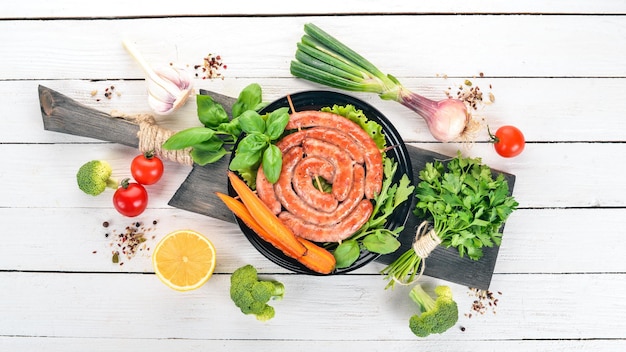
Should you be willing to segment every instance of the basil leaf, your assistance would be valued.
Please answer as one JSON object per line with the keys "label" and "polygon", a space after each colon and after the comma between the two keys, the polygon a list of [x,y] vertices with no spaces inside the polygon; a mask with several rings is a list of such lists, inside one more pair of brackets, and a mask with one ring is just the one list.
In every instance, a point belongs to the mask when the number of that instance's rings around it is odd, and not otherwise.
{"label": "basil leaf", "polygon": [[207,95],[197,95],[196,98],[197,111],[198,117],[201,123],[206,127],[214,129],[218,128],[219,124],[225,123],[229,121],[228,115],[222,105],[215,103],[211,97]]}
{"label": "basil leaf", "polygon": [[198,148],[197,144],[193,149],[190,154],[195,163],[202,166],[211,163],[213,163],[221,159],[225,155],[229,153],[223,147],[217,150],[213,150]]}
{"label": "basil leaf", "polygon": [[265,120],[255,111],[251,110],[247,110],[242,113],[239,117],[239,123],[243,131],[249,134],[256,133],[262,134],[265,133]]}
{"label": "basil leaf", "polygon": [[270,144],[263,154],[262,162],[262,166],[264,174],[266,178],[269,182],[273,184],[277,182],[279,178],[281,172],[282,166],[282,154],[280,150],[276,145]]}
{"label": "basil leaf", "polygon": [[256,166],[260,163],[262,154],[261,151],[238,151],[232,159],[229,166],[232,171],[238,171],[252,168]]}
{"label": "basil leaf", "polygon": [[260,134],[254,133],[256,134],[249,134],[242,138],[237,147],[236,154],[241,152],[245,153],[256,152],[260,152],[264,150],[268,146],[269,142],[267,136]]}
{"label": "basil leaf", "polygon": [[214,136],[216,132],[211,129],[203,127],[192,127],[187,129],[180,131],[171,136],[162,146],[163,149],[168,150],[177,150],[186,148],[194,145],[199,144],[210,139]]}
{"label": "basil leaf", "polygon": [[217,151],[221,149],[223,149],[224,142],[216,135],[211,138],[210,139],[199,144],[193,145],[193,148],[208,151]]}
{"label": "basil leaf", "polygon": [[286,126],[289,121],[289,113],[288,115],[289,108],[285,107],[284,108],[280,108],[270,113],[267,119],[266,124],[266,133],[272,141],[277,140],[283,133]]}
{"label": "basil leaf", "polygon": [[232,138],[234,142],[243,131],[242,130],[239,122],[239,118],[235,118],[227,122],[223,123],[218,126],[217,129],[219,131],[228,134],[232,137]]}
{"label": "basil leaf", "polygon": [[365,248],[369,251],[374,253],[385,254],[393,253],[395,251],[400,247],[400,243],[395,236],[387,232],[380,231],[376,231],[373,233],[368,235],[364,238],[362,242]]}
{"label": "basil leaf", "polygon": [[333,254],[336,260],[336,268],[345,268],[351,265],[357,260],[360,255],[360,248],[358,242],[355,240],[345,240],[334,250]]}
{"label": "basil leaf", "polygon": [[262,90],[259,84],[253,83],[244,88],[240,93],[238,98],[232,108],[232,114],[234,118],[239,117],[243,113],[248,110],[255,110],[262,102]]}

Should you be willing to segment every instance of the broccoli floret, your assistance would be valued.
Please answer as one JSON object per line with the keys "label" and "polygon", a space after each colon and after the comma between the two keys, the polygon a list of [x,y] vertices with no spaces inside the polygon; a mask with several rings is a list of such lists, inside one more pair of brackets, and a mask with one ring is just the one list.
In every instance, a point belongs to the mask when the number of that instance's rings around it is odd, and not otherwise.
{"label": "broccoli floret", "polygon": [[76,176],[78,185],[81,190],[87,194],[95,196],[101,194],[107,187],[115,189],[118,187],[118,181],[111,177],[112,173],[112,168],[108,162],[101,160],[92,160],[82,165],[78,171]]}
{"label": "broccoli floret", "polygon": [[452,291],[448,286],[437,286],[434,291],[437,297],[434,299],[425,291],[421,285],[417,285],[410,290],[409,297],[419,305],[421,313],[412,316],[409,321],[409,326],[411,330],[416,336],[425,337],[431,334],[440,334],[446,331],[456,324],[458,320],[458,308],[457,303],[453,300]]}
{"label": "broccoli floret", "polygon": [[266,321],[273,318],[275,314],[274,308],[267,304],[271,299],[277,300],[283,298],[285,289],[283,284],[277,281],[263,280],[259,280],[256,268],[248,264],[237,269],[231,276],[230,296],[237,307],[245,314],[254,314],[259,321]]}

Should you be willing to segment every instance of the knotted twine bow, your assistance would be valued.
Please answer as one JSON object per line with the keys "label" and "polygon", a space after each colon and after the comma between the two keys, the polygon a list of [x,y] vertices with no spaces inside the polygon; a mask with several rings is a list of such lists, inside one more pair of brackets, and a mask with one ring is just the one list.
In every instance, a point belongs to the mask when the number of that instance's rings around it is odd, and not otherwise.
{"label": "knotted twine bow", "polygon": [[164,150],[162,147],[163,143],[172,136],[175,132],[162,127],[158,126],[153,116],[148,114],[140,114],[130,115],[122,113],[118,111],[114,111],[110,114],[115,117],[130,121],[139,125],[139,131],[137,134],[139,141],[139,146],[138,148],[141,153],[152,152],[157,156],[163,159],[186,165],[193,165],[193,160],[190,153],[192,148],[187,148],[179,150]]}
{"label": "knotted twine bow", "polygon": [[429,228],[427,221],[423,221],[417,228],[414,240],[412,244],[412,248],[417,255],[421,260],[420,271],[417,277],[408,282],[397,280],[394,276],[393,280],[402,285],[409,285],[419,280],[424,272],[426,264],[426,259],[439,244],[441,244],[441,238],[436,233],[434,228]]}

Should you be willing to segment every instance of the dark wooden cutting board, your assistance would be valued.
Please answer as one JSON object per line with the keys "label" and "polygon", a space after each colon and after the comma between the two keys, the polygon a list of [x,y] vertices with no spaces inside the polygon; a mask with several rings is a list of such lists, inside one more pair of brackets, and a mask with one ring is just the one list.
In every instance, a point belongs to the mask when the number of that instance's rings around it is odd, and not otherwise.
{"label": "dark wooden cutting board", "polygon": [[[140,129],[137,125],[83,105],[60,93],[39,85],[39,97],[44,129],[64,133],[94,138],[101,140],[137,147],[138,143],[137,133]],[[203,166],[195,164],[185,180],[174,194],[168,204],[177,208],[197,213],[228,222],[235,222],[234,216],[215,195],[216,191],[227,193],[227,181],[228,159],[224,158],[216,163]],[[489,289],[498,253],[499,247],[485,248],[483,258],[476,262],[466,257],[462,259],[456,250],[439,246],[427,259],[424,275],[479,289]],[[399,238],[402,246],[392,254],[381,256],[376,260],[387,265],[410,248],[417,228],[422,221],[411,213]],[[407,145],[416,185],[419,173],[425,164],[433,161],[449,159],[449,156]],[[217,102],[223,105],[228,112],[236,99],[213,92],[201,91],[201,94],[208,94]],[[512,194],[515,179],[515,175],[502,172],[507,180]],[[413,205],[417,200],[412,196]]]}

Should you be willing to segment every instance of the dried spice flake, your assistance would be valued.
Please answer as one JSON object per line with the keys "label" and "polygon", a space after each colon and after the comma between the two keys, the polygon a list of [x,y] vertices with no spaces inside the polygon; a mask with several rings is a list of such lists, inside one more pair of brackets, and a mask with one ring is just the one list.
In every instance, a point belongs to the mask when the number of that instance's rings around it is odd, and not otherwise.
{"label": "dried spice flake", "polygon": [[[111,247],[111,258],[112,262],[120,265],[124,265],[124,260],[130,260],[136,255],[141,252],[148,252],[150,249],[148,241],[150,239],[155,239],[156,235],[149,236],[148,233],[154,231],[154,227],[145,227],[142,222],[134,221],[129,225],[127,226],[120,232],[116,229],[106,231],[104,235],[107,238],[111,240],[108,247]],[[109,228],[111,222],[105,221],[102,225],[105,230]],[[158,220],[153,220],[151,225],[156,225]]]}
{"label": "dried spice flake", "polygon": [[[488,98],[484,100],[483,92],[479,86],[474,85],[472,81],[467,78],[462,85],[461,83],[457,88],[456,92],[452,92],[451,86],[444,92],[448,98],[455,98],[464,102],[469,109],[474,111],[481,110],[487,104],[491,104],[495,102],[495,97],[492,92],[488,92]],[[484,73],[480,72],[480,77],[484,77]],[[488,86],[491,90],[491,85]]]}
{"label": "dried spice flake", "polygon": [[203,60],[203,63],[201,64],[194,65],[194,69],[196,70],[195,76],[204,79],[210,79],[219,78],[224,79],[224,77],[220,71],[227,69],[227,65],[223,63],[221,55],[208,54]]}
{"label": "dried spice flake", "polygon": [[472,304],[470,313],[465,314],[466,317],[471,318],[475,315],[483,315],[489,312],[496,314],[496,310],[499,300],[500,299],[496,297],[502,295],[502,291],[497,291],[497,296],[494,292],[487,290],[483,290],[475,288],[470,288],[468,295],[474,297]]}

